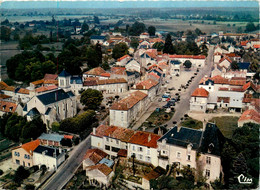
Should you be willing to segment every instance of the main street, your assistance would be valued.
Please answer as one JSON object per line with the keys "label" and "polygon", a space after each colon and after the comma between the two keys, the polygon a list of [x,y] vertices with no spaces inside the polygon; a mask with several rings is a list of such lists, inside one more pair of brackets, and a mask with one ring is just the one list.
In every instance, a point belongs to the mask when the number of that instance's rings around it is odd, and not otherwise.
{"label": "main street", "polygon": [[91,144],[90,140],[90,136],[87,137],[89,138],[87,138],[74,148],[70,156],[65,162],[56,172],[40,189],[49,190],[58,190],[62,189],[65,184],[73,177],[74,173],[80,165],[82,161],[87,150],[90,148]]}
{"label": "main street", "polygon": [[190,99],[191,95],[196,88],[197,88],[200,81],[205,75],[209,76],[211,72],[211,68],[213,67],[213,62],[214,48],[212,45],[209,49],[207,58],[206,59],[206,63],[203,69],[200,69],[200,70],[197,75],[193,80],[192,82],[186,90],[185,92],[180,93],[180,102],[176,104],[175,109],[176,111],[171,119],[166,123],[169,128],[173,126],[173,121],[176,121],[178,125],[178,122],[179,124],[181,118],[187,113],[190,107]]}

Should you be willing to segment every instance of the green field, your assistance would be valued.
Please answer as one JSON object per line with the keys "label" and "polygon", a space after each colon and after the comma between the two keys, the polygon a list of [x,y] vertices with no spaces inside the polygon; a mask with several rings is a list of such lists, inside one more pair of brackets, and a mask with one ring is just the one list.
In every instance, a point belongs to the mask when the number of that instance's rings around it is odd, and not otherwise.
{"label": "green field", "polygon": [[225,116],[221,117],[215,117],[210,120],[210,122],[214,122],[218,127],[222,133],[225,137],[230,139],[232,136],[235,129],[237,129],[237,124],[239,117]]}

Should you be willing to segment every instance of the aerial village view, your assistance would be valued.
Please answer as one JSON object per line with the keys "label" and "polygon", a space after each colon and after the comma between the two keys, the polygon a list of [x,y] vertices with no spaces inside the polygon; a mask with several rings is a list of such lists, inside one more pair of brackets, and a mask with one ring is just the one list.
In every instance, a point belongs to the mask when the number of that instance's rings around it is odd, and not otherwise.
{"label": "aerial village view", "polygon": [[228,189],[259,189],[259,168],[260,84],[259,80],[260,62],[259,1],[123,1],[89,1],[0,1],[1,26],[0,41],[0,189],[23,190],[100,189],[137,190]]}

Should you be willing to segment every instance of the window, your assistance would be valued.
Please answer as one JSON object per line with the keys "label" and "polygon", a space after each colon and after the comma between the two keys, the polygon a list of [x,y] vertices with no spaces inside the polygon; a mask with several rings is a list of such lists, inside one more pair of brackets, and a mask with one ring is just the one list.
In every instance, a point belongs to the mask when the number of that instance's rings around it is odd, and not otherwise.
{"label": "window", "polygon": [[210,177],[210,170],[206,170],[206,177]]}
{"label": "window", "polygon": [[107,137],[106,136],[106,141],[109,142],[109,138]]}
{"label": "window", "polygon": [[16,164],[20,165],[20,160],[16,160]]}
{"label": "window", "polygon": [[26,155],[25,153],[24,158],[27,158],[27,154]]}
{"label": "window", "polygon": [[116,144],[119,144],[119,140],[116,140]]}
{"label": "window", "polygon": [[177,152],[177,158],[181,158],[181,153],[179,152]]}
{"label": "window", "polygon": [[30,155],[27,155],[27,158],[30,159]]}
{"label": "window", "polygon": [[138,147],[138,151],[142,152],[143,150],[143,148],[142,147]]}
{"label": "window", "polygon": [[190,167],[189,163],[188,165],[187,165],[189,169]]}
{"label": "window", "polygon": [[151,157],[147,156],[146,159],[147,162],[151,162]]}
{"label": "window", "polygon": [[135,146],[133,144],[132,149],[134,152],[135,150]]}
{"label": "window", "polygon": [[30,163],[28,163],[28,167],[30,167]]}
{"label": "window", "polygon": [[147,155],[150,155],[150,149],[148,147],[147,151]]}
{"label": "window", "polygon": [[207,164],[211,164],[211,157],[206,157],[206,162]]}
{"label": "window", "polygon": [[114,147],[112,147],[112,151],[115,152],[117,152],[121,149]]}
{"label": "window", "polygon": [[143,155],[139,154],[138,157],[141,161],[143,159]]}
{"label": "window", "polygon": [[191,156],[189,155],[187,155],[187,160],[191,161],[189,160],[191,160]]}
{"label": "window", "polygon": [[19,157],[20,155],[20,153],[19,152],[15,152],[15,156]]}
{"label": "window", "polygon": [[110,152],[110,146],[105,145],[105,150],[109,150]]}

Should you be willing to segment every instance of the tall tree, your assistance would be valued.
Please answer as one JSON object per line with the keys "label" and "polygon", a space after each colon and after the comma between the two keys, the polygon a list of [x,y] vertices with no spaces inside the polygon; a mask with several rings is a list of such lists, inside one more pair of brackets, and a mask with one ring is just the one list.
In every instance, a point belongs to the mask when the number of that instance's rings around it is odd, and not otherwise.
{"label": "tall tree", "polygon": [[100,24],[100,22],[98,16],[94,16],[94,23],[96,24]]}
{"label": "tall tree", "polygon": [[97,90],[93,89],[88,89],[84,91],[81,95],[80,102],[89,109],[94,109],[94,110],[98,108],[100,105],[103,99],[103,96],[101,92]]}
{"label": "tall tree", "polygon": [[83,33],[89,30],[89,27],[86,21],[84,19],[84,21],[81,28],[81,32]]}
{"label": "tall tree", "polygon": [[117,59],[127,54],[128,52],[128,47],[126,43],[122,42],[120,43],[115,45],[115,47],[113,49],[112,53],[112,57],[115,59]]}
{"label": "tall tree", "polygon": [[168,33],[166,37],[165,44],[164,43],[163,53],[172,54],[174,54],[174,50],[172,42],[171,35]]}
{"label": "tall tree", "polygon": [[150,36],[154,36],[156,31],[156,28],[153,26],[149,26],[148,28],[148,32]]}
{"label": "tall tree", "polygon": [[231,69],[234,70],[238,70],[239,69],[239,65],[238,65],[237,61],[232,61],[231,65]]}

